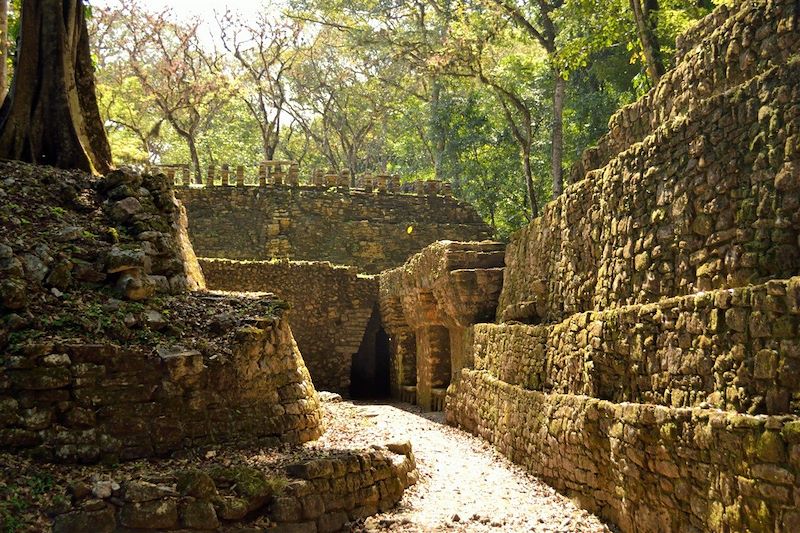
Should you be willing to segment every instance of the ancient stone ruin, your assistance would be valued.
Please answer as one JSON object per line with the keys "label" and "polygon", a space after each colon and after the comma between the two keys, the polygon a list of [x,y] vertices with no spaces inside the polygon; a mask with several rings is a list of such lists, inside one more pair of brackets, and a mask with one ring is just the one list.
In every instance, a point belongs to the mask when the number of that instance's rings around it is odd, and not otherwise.
{"label": "ancient stone ruin", "polygon": [[[625,531],[792,531],[800,530],[800,143],[800,37],[796,2],[773,0],[740,3],[718,9],[680,41],[676,66],[641,100],[619,111],[610,121],[610,131],[571,172],[575,182],[530,225],[513,236],[506,250],[502,289],[499,294],[496,276],[481,260],[487,245],[465,244],[431,246],[402,269],[381,274],[381,309],[392,340],[393,391],[401,398],[415,387],[417,399],[427,406],[445,385],[447,420],[490,441],[507,456]],[[438,269],[456,249],[465,258],[474,253],[465,277],[483,278],[478,284],[460,282],[462,270]],[[447,376],[445,360],[457,371]]]}
{"label": "ancient stone ruin", "polygon": [[[291,445],[315,440],[325,431],[319,388],[357,397],[391,397],[444,413],[448,422],[487,440],[512,460],[625,532],[694,531],[800,531],[800,64],[797,2],[787,0],[756,0],[720,7],[677,42],[676,65],[646,96],[613,115],[608,133],[571,169],[572,185],[506,244],[495,242],[473,208],[456,201],[437,185],[416,185],[404,192],[393,176],[371,176],[352,187],[352,175],[317,173],[303,186],[291,161],[263,164],[252,184],[242,169],[212,168],[198,185],[181,168],[154,175],[117,171],[103,180],[43,172],[40,181],[4,181],[4,192],[21,203],[54,202],[33,231],[14,213],[15,236],[0,236],[0,302],[5,313],[0,342],[10,347],[0,362],[0,448],[41,461],[90,464],[187,455],[197,458],[209,445]],[[328,531],[394,506],[418,475],[409,443],[378,444],[373,449],[299,455],[294,463],[261,465],[229,458],[189,469],[166,463],[160,475],[71,486],[71,500],[53,512],[55,531],[209,530],[252,527],[257,516],[287,531]],[[7,174],[29,171],[0,163]]]}
{"label": "ancient stone ruin", "polygon": [[[151,458],[155,467],[122,467],[110,480],[96,477],[103,469],[73,469],[67,495],[60,494],[47,514],[55,532],[156,530],[165,531],[240,529],[259,522],[301,531],[338,531],[346,523],[391,508],[416,479],[415,459],[408,442],[362,449],[309,452],[296,446],[291,465],[275,460],[257,466],[235,454],[215,462],[216,449],[297,445],[317,439],[324,431],[320,400],[284,314],[287,304],[273,294],[228,295],[204,291],[205,282],[186,232],[186,215],[165,176],[116,171],[103,178],[16,163],[2,163],[5,225],[14,228],[0,239],[0,305],[3,311],[0,341],[0,453],[62,466],[114,464]],[[175,464],[175,457],[191,457],[196,460]]]}
{"label": "ancient stone ruin", "polygon": [[431,243],[441,239],[462,240],[483,240],[491,237],[493,231],[480,218],[474,208],[444,194],[437,187],[415,195],[398,191],[355,189],[343,186],[288,185],[271,183],[261,186],[215,186],[179,188],[175,191],[188,210],[190,238],[199,257],[247,260],[268,260],[278,258],[303,261],[329,261],[334,264],[356,266],[360,272],[374,274],[400,265],[412,255]]}
{"label": "ancient stone ruin", "polygon": [[439,239],[478,240],[489,238],[493,233],[472,207],[456,200],[434,180],[415,190],[407,193],[392,176],[359,177],[360,187],[351,189],[349,173],[330,175],[330,180],[320,178],[307,185],[283,182],[268,169],[260,174],[262,183],[236,183],[207,181],[205,187],[178,187],[175,192],[187,208],[191,240],[212,290],[272,292],[289,304],[291,327],[315,384],[323,389],[361,397],[389,396],[388,337],[379,316],[377,272],[402,265],[410,256]]}

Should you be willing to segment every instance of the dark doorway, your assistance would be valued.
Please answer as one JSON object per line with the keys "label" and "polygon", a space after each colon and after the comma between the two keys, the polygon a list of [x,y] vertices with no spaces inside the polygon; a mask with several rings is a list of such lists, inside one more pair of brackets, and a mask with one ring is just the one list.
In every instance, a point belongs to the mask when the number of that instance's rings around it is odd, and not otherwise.
{"label": "dark doorway", "polygon": [[381,324],[378,307],[374,308],[358,351],[352,358],[351,372],[350,395],[352,399],[382,399],[390,397],[390,357],[389,338]]}

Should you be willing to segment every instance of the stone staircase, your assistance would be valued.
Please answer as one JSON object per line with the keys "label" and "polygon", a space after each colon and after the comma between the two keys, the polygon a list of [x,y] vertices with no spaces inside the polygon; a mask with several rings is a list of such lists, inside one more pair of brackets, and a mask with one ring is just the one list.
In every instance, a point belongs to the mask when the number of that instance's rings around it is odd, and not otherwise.
{"label": "stone staircase", "polygon": [[647,96],[612,116],[609,133],[573,169],[574,184],[544,209],[542,216],[514,236],[506,251],[504,281],[498,307],[499,322],[470,327],[464,367],[447,392],[447,420],[489,440],[514,461],[625,531],[800,531],[800,143],[800,10],[793,0],[755,0],[720,8],[679,41],[676,65]]}

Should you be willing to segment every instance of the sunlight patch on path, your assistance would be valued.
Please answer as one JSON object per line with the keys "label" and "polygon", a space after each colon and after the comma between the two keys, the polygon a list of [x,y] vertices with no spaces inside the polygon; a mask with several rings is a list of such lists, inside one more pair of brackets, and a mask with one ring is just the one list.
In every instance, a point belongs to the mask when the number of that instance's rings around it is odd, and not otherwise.
{"label": "sunlight patch on path", "polygon": [[409,440],[412,444],[420,475],[417,485],[408,489],[397,509],[368,519],[363,526],[356,527],[353,531],[396,531],[411,532],[450,531],[479,532],[483,531],[594,532],[610,531],[601,521],[503,457],[485,441],[444,424],[442,413],[422,413],[414,407],[405,404],[385,405],[364,404],[357,406],[342,402],[335,409],[354,409],[371,422],[370,434],[377,433],[389,440]]}

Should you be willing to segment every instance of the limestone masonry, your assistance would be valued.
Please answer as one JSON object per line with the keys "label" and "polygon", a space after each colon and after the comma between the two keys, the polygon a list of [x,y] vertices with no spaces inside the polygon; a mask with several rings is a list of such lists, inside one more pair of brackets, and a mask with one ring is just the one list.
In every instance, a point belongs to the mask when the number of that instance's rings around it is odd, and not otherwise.
{"label": "limestone masonry", "polygon": [[[610,132],[572,169],[573,183],[528,226],[513,236],[506,250],[501,293],[495,280],[460,287],[468,294],[440,289],[459,270],[437,269],[452,252],[444,245],[431,246],[400,269],[381,274],[380,302],[385,325],[392,335],[393,392],[398,396],[415,394],[422,404],[430,402],[427,391],[447,386],[445,406],[448,421],[487,439],[509,457],[626,532],[701,531],[800,531],[800,502],[800,55],[800,13],[794,0],[743,1],[719,8],[679,41],[675,67],[643,99],[621,110],[610,120]],[[481,244],[449,244],[462,255],[486,253]],[[446,380],[440,366],[455,371]]]}
{"label": "limestone masonry", "polygon": [[431,243],[441,239],[464,240],[480,240],[492,237],[492,230],[480,218],[474,208],[451,197],[437,194],[419,195],[339,188],[324,188],[308,186],[266,185],[261,187],[242,186],[230,187],[182,188],[175,190],[188,210],[190,236],[197,256],[236,259],[265,260],[276,258],[286,258],[294,260],[327,261],[337,264],[357,266],[361,272],[376,274],[385,269],[399,266],[409,257]]}
{"label": "limestone masonry", "polygon": [[358,450],[329,454],[287,465],[278,476],[243,462],[222,464],[200,463],[198,468],[166,471],[156,479],[135,478],[121,481],[100,481],[93,484],[74,483],[74,504],[55,517],[53,532],[62,533],[84,533],[88,531],[129,531],[156,530],[164,532],[207,531],[264,531],[257,524],[262,515],[275,524],[269,530],[329,533],[342,530],[346,522],[355,521],[391,508],[399,501],[405,489],[416,481],[415,461],[410,445],[406,442],[370,450]]}
{"label": "limestone masonry", "polygon": [[29,449],[39,460],[90,463],[100,461],[113,462],[168,454],[177,450],[212,443],[260,441],[299,443],[314,439],[321,435],[319,401],[285,319],[265,319],[237,331],[237,344],[230,359],[208,359],[196,350],[168,346],[158,347],[155,356],[140,349],[123,349],[112,344],[27,345],[20,356],[12,357],[6,365],[2,386],[7,396],[1,400],[0,441],[5,449]]}
{"label": "limestone masonry", "polygon": [[[202,259],[200,263],[210,286],[220,290],[251,291],[270,291],[289,304],[288,319],[298,346],[315,385],[318,389],[349,394],[353,360],[363,343],[375,342],[376,330],[369,331],[370,317],[377,315],[378,283],[374,276],[359,274],[356,267],[334,266],[327,262],[251,261],[236,261],[220,259]],[[368,381],[370,376],[363,376]]]}

